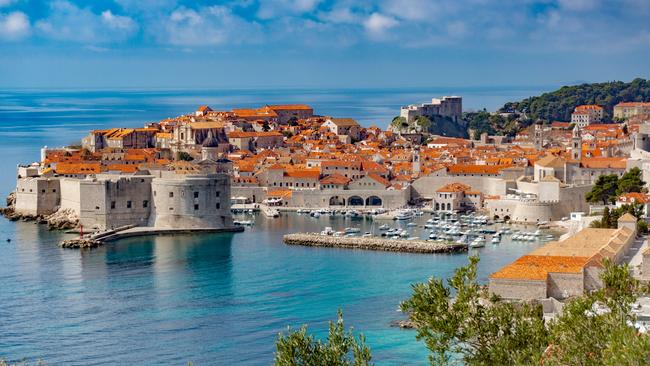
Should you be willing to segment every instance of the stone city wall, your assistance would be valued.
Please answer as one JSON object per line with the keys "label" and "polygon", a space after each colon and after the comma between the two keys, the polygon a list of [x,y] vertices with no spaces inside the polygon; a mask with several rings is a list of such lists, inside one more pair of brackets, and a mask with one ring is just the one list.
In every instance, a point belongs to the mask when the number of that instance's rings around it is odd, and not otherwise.
{"label": "stone city wall", "polygon": [[542,280],[522,280],[500,279],[491,278],[489,282],[489,291],[505,299],[539,299],[547,297],[547,283],[546,279]]}

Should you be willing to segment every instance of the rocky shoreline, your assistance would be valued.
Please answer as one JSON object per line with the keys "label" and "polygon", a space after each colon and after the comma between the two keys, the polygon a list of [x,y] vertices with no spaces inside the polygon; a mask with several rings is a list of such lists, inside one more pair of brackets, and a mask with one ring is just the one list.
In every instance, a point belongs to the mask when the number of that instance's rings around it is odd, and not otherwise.
{"label": "rocky shoreline", "polygon": [[466,245],[453,243],[442,243],[430,242],[423,240],[410,240],[396,239],[374,238],[348,237],[337,237],[312,233],[295,233],[285,235],[283,238],[284,243],[288,245],[303,245],[301,246],[340,248],[371,250],[416,253],[453,253],[465,251],[468,249]]}
{"label": "rocky shoreline", "polygon": [[58,245],[63,248],[80,249],[89,249],[98,247],[104,244],[101,241],[93,239],[80,238],[65,240]]}
{"label": "rocky shoreline", "polygon": [[39,215],[23,214],[15,211],[15,192],[11,192],[6,199],[6,207],[0,208],[0,214],[12,221],[33,221],[39,224],[47,224],[49,230],[65,230],[78,228],[79,220],[76,214],[71,209],[60,209],[49,215]]}

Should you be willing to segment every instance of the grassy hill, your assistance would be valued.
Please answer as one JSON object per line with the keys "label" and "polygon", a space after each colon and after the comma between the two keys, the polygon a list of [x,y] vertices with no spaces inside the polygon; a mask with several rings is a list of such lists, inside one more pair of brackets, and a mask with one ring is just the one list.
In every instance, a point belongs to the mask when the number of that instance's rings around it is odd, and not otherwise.
{"label": "grassy hill", "polygon": [[619,81],[565,86],[555,91],[527,98],[520,101],[506,103],[498,112],[507,112],[518,111],[524,113],[530,120],[561,121],[569,121],[573,110],[577,105],[586,104],[597,104],[605,107],[605,121],[611,120],[614,106],[620,102],[641,101],[650,101],[650,80],[638,78],[628,83]]}

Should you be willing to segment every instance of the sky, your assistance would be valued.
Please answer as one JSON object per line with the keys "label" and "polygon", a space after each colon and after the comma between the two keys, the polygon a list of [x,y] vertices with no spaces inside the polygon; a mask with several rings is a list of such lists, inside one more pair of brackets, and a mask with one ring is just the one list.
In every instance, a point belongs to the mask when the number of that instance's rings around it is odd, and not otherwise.
{"label": "sky", "polygon": [[483,87],[500,86],[559,85],[650,77],[650,0],[243,0],[221,1],[145,0],[53,0],[0,0],[0,88],[319,88],[351,88],[461,86]]}

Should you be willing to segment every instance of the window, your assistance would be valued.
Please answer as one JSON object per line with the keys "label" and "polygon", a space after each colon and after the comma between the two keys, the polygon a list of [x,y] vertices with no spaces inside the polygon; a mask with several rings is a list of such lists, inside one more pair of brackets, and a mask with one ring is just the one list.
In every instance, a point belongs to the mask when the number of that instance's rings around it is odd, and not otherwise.
{"label": "window", "polygon": [[173,192],[169,192],[169,197],[172,198],[174,197],[174,193]]}
{"label": "window", "polygon": [[115,201],[111,201],[111,209],[115,209],[116,206],[116,202]]}
{"label": "window", "polygon": [[197,191],[196,191],[193,193],[193,197],[196,198],[200,197],[199,196],[199,192]]}
{"label": "window", "polygon": [[52,192],[55,193],[56,191],[56,189],[53,189]]}
{"label": "window", "polygon": [[127,208],[132,208],[132,201],[127,201]]}
{"label": "window", "polygon": [[220,203],[216,203],[216,209],[220,209]]}
{"label": "window", "polygon": [[43,188],[41,192],[44,193],[47,191],[44,189]]}
{"label": "window", "polygon": [[156,191],[153,191],[153,195],[156,196]]}
{"label": "window", "polygon": [[171,211],[175,209],[173,207],[169,207],[170,212]]}
{"label": "window", "polygon": [[194,210],[198,210],[199,208],[199,204],[194,204]]}
{"label": "window", "polygon": [[220,197],[220,191],[216,191],[216,197]]}
{"label": "window", "polygon": [[144,200],[142,206],[143,208],[147,208],[148,206],[148,202],[149,204],[148,200]]}
{"label": "window", "polygon": [[99,206],[95,206],[95,209],[98,210],[101,208]]}

